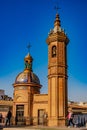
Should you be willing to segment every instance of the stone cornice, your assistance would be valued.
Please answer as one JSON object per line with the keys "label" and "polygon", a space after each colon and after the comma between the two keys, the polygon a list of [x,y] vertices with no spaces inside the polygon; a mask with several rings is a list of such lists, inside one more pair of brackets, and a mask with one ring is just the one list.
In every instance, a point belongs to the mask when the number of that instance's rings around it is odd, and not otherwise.
{"label": "stone cornice", "polygon": [[64,43],[68,44],[69,40],[67,36],[63,33],[59,32],[49,35],[46,41],[48,45],[52,42],[58,41],[59,42],[66,42]]}
{"label": "stone cornice", "polygon": [[54,65],[48,65],[48,69],[52,68],[50,67],[56,67],[54,66],[61,67],[68,68],[68,65],[56,64]]}
{"label": "stone cornice", "polygon": [[13,106],[13,101],[9,101],[5,100],[7,101],[4,100],[0,100],[0,105],[2,105]]}
{"label": "stone cornice", "polygon": [[65,74],[60,73],[56,74],[51,74],[47,76],[49,78],[47,79],[54,77],[63,77],[67,79],[69,77]]}
{"label": "stone cornice", "polygon": [[48,101],[34,101],[33,104],[48,104]]}
{"label": "stone cornice", "polygon": [[41,88],[42,86],[43,85],[39,85],[34,83],[26,83],[28,84],[24,83],[14,83],[13,86],[16,87],[20,86],[31,87],[36,87]]}

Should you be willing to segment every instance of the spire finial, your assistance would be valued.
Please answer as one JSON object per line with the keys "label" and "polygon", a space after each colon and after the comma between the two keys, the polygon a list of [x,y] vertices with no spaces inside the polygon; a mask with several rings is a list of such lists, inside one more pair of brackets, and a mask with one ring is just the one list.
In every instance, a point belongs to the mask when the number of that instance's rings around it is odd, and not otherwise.
{"label": "spire finial", "polygon": [[31,44],[30,43],[27,45],[28,53],[30,53]]}
{"label": "spire finial", "polygon": [[58,11],[60,8],[59,9],[58,5],[57,3],[54,9],[56,10],[56,17],[54,23],[54,30],[56,30],[56,32],[59,30],[61,25],[60,24],[60,20],[59,16]]}

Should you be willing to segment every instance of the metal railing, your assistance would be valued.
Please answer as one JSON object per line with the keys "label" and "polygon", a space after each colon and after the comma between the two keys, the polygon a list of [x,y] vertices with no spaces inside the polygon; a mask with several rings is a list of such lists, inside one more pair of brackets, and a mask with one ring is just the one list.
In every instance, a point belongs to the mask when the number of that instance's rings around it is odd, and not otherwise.
{"label": "metal railing", "polygon": [[43,117],[21,117],[15,118],[17,117],[12,117],[11,120],[11,124],[16,125],[45,125],[45,127],[48,123],[48,119]]}

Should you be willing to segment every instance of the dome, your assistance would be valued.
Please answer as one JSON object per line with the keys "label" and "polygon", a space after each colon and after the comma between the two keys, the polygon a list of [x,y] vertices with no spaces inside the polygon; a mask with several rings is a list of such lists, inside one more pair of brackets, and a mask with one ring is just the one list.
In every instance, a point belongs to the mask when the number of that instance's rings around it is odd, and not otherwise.
{"label": "dome", "polygon": [[32,72],[29,73],[28,71],[24,71],[24,72],[18,74],[18,76],[16,78],[15,83],[35,83],[40,84],[40,81],[37,75]]}

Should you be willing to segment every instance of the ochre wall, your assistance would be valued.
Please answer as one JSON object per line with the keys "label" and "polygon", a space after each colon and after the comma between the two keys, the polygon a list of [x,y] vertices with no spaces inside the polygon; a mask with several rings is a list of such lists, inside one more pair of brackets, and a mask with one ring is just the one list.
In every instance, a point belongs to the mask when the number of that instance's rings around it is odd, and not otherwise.
{"label": "ochre wall", "polygon": [[38,124],[38,110],[42,110],[40,109],[44,110],[44,111],[47,115],[48,111],[48,94],[36,94],[34,95],[33,106],[33,124],[36,125]]}

